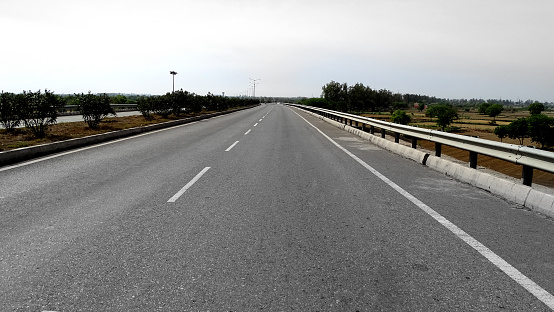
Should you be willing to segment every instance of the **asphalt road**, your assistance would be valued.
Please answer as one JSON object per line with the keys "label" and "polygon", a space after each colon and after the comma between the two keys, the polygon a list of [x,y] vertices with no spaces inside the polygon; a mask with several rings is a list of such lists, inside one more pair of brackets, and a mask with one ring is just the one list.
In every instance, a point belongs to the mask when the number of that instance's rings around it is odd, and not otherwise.
{"label": "asphalt road", "polygon": [[0,168],[0,311],[422,311],[550,311],[554,306],[554,222],[544,217],[383,150],[296,109],[274,104],[50,157],[17,166]]}

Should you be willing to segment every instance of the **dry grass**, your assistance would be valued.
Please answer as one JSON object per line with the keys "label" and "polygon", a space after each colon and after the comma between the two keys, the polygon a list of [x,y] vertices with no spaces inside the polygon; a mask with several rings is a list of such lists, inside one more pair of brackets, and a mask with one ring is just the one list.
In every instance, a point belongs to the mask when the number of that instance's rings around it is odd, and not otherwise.
{"label": "dry grass", "polygon": [[159,116],[154,116],[154,119],[150,121],[145,120],[140,114],[139,116],[117,117],[106,118],[102,121],[97,129],[92,129],[88,127],[84,121],[78,122],[59,123],[50,127],[45,138],[40,139],[36,139],[31,132],[23,128],[16,129],[14,133],[9,133],[4,129],[0,129],[0,151],[4,151],[18,148],[43,144],[64,140],[83,137],[102,133],[137,127],[190,117],[191,115],[184,115],[180,117],[175,117],[163,118]]}

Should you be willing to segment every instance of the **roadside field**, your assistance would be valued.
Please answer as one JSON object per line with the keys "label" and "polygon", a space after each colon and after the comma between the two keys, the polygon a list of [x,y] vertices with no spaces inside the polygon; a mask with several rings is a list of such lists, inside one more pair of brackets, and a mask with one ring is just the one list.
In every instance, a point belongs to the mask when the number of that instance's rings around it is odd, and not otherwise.
{"label": "roadside field", "polygon": [[[491,124],[492,118],[485,115],[481,115],[474,111],[467,112],[459,110],[459,118],[451,125],[459,128],[456,134],[478,137],[484,139],[500,142],[500,140],[493,132],[498,125],[506,125],[516,119],[530,116],[527,111],[504,112],[499,116],[496,117],[496,124]],[[516,165],[512,163],[496,159],[482,155],[478,155],[478,166],[484,167],[501,173],[517,179],[521,179],[522,170],[522,166]],[[435,122],[428,117],[416,110],[408,110],[407,112],[412,118],[412,123],[409,125],[431,128],[435,126]],[[534,170],[533,183],[549,187],[554,188],[554,174],[538,170]],[[469,162],[469,152],[448,146],[442,146],[442,154],[449,156],[464,162]],[[363,114],[363,116],[390,121],[390,114],[386,113],[378,114]],[[422,140],[419,140],[418,145],[423,148],[432,151],[434,150],[434,143]],[[519,145],[519,141],[508,138],[504,138],[502,142]],[[539,147],[527,137],[524,141],[524,145]],[[554,112],[549,111],[542,113],[554,118]]]}

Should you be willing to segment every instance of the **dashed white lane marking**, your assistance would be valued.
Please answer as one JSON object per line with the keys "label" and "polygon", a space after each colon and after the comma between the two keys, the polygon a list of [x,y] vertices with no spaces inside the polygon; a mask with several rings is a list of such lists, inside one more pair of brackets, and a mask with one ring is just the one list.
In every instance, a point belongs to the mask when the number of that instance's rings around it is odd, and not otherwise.
{"label": "dashed white lane marking", "polygon": [[478,241],[434,210],[386,177],[362,160],[340,145],[296,112],[295,113],[301,118],[314,128],[332,143],[359,163],[369,171],[402,195],[430,216],[449,230],[459,238],[478,252],[520,285],[545,304],[554,311],[554,296],[527,277],[487,247]]}
{"label": "dashed white lane marking", "polygon": [[265,118],[273,108],[272,106],[270,109],[262,118]]}
{"label": "dashed white lane marking", "polygon": [[166,202],[174,202],[180,197],[193,185],[212,167],[206,167],[199,173],[188,183],[179,191],[172,197]]}
{"label": "dashed white lane marking", "polygon": [[255,125],[254,123],[254,127],[255,127],[259,124],[257,122]]}
{"label": "dashed white lane marking", "polygon": [[260,122],[264,119],[263,118],[258,121]]}
{"label": "dashed white lane marking", "polygon": [[239,141],[234,142],[230,147],[229,147],[224,151],[227,152],[229,151],[239,143]]}
{"label": "dashed white lane marking", "polygon": [[243,135],[248,135],[251,131],[251,129],[250,129]]}

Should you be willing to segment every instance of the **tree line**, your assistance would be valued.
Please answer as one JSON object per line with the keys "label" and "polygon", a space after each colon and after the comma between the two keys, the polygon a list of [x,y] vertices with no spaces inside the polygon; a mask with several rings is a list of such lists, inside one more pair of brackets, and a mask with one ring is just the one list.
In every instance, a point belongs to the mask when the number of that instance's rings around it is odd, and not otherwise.
{"label": "tree line", "polygon": [[[317,98],[305,98],[299,101],[299,103],[323,108],[346,112],[379,112],[386,111],[393,112],[399,109],[403,109],[414,106],[424,107],[434,104],[447,104],[456,107],[470,108],[477,107],[482,103],[497,104],[507,107],[525,107],[536,102],[532,100],[520,101],[515,101],[503,99],[488,99],[488,100],[472,98],[473,99],[450,99],[418,94],[405,94],[395,93],[386,89],[373,89],[360,83],[350,86],[345,83],[340,83],[335,81],[331,81],[322,87],[321,97]],[[554,103],[547,103],[552,106]]]}
{"label": "tree line", "polygon": [[[102,119],[110,115],[117,116],[112,104],[128,104],[133,101],[122,95],[109,96],[105,94],[92,94],[89,90],[88,94],[59,95],[47,90],[34,92],[29,90],[18,94],[1,91],[0,96],[0,123],[8,133],[13,133],[21,124],[38,138],[43,138],[50,126],[56,123],[60,111],[67,105],[75,105],[86,123],[91,128],[97,128]],[[152,119],[155,114],[166,118],[170,115],[180,116],[185,113],[198,113],[203,110],[210,111],[218,111],[259,104],[259,100],[248,98],[231,98],[216,96],[210,93],[204,97],[187,91],[180,90],[173,93],[168,93],[164,95],[141,96],[137,98],[137,107],[145,119]]]}
{"label": "tree line", "polygon": [[502,142],[502,140],[507,137],[518,140],[522,146],[525,138],[530,138],[532,142],[540,144],[542,149],[554,146],[554,118],[542,114],[546,107],[541,103],[535,102],[528,107],[531,117],[523,118],[519,118],[506,125],[497,126],[494,130],[494,134],[498,136]]}
{"label": "tree line", "polygon": [[491,124],[496,124],[496,117],[508,106],[527,106],[531,116],[527,118],[520,118],[509,124],[496,127],[494,132],[501,140],[507,137],[518,140],[522,146],[525,138],[530,138],[532,142],[540,144],[541,148],[554,147],[554,118],[541,114],[546,109],[546,105],[532,100],[515,102],[508,100],[500,100],[490,99],[486,101],[481,99],[461,100],[451,100],[422,95],[394,93],[385,89],[375,90],[360,83],[350,86],[345,83],[332,81],[322,87],[322,93],[320,98],[303,99],[298,103],[322,108],[346,112],[358,112],[391,111],[391,122],[402,124],[407,124],[411,122],[411,118],[402,108],[414,107],[423,112],[425,109],[425,116],[435,119],[438,128],[444,131],[451,131],[453,127],[449,127],[454,121],[459,118],[458,111],[460,107],[468,111],[472,107],[476,108],[479,113],[492,117]]}

